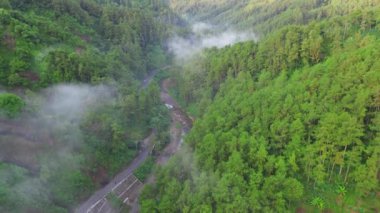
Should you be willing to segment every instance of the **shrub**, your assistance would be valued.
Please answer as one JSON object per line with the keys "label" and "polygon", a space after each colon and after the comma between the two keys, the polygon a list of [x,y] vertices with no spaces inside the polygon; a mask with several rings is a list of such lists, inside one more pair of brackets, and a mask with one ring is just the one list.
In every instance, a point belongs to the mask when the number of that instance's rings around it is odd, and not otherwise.
{"label": "shrub", "polygon": [[148,157],[150,158],[146,159],[144,163],[139,167],[135,170],[134,174],[140,181],[144,182],[145,180],[149,175],[152,171],[153,168],[155,164],[154,163],[154,159],[152,157]]}
{"label": "shrub", "polygon": [[20,114],[25,105],[25,102],[18,96],[13,94],[7,93],[3,93],[1,94],[0,95],[0,117],[6,116],[7,117],[11,117],[11,118],[15,117],[19,114]]}

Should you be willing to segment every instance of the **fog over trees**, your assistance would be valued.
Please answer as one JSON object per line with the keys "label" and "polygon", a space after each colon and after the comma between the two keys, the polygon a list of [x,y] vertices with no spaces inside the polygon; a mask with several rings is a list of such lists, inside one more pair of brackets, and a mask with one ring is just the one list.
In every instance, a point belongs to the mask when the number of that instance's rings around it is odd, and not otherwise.
{"label": "fog over trees", "polygon": [[[107,196],[98,198],[90,206],[96,206],[102,198],[111,201],[107,206],[112,212],[380,212],[380,185],[380,2],[376,0],[282,0],[2,0],[0,4],[0,212],[73,212],[99,190],[106,189],[123,170],[144,188],[136,191],[137,202],[122,198],[112,188]],[[133,161],[136,168],[130,170]]]}

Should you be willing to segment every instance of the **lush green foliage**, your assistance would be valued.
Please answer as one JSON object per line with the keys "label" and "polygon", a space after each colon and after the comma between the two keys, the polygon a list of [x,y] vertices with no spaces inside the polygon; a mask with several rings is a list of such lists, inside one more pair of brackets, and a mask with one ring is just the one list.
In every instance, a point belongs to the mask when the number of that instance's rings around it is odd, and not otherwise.
{"label": "lush green foliage", "polygon": [[146,159],[144,163],[134,172],[135,176],[141,181],[144,182],[146,179],[151,173],[154,166],[154,158],[150,157],[151,158]]}
{"label": "lush green foliage", "polygon": [[143,212],[294,212],[296,208],[303,206],[309,211],[313,209],[330,209],[335,212],[360,211],[376,211],[380,208],[376,195],[380,190],[378,177],[380,153],[380,112],[380,63],[379,8],[360,11],[341,17],[336,17],[303,26],[289,26],[272,33],[258,43],[248,42],[221,49],[212,49],[193,61],[177,76],[179,95],[188,106],[198,105],[199,118],[186,140],[191,154],[181,153],[166,166],[157,172],[157,183],[145,188],[141,202]]}
{"label": "lush green foliage", "polygon": [[18,96],[13,94],[7,93],[0,93],[0,116],[4,115],[8,117],[14,117],[21,112],[23,108],[25,105],[24,101]]}
{"label": "lush green foliage", "polygon": [[7,211],[11,211],[17,204],[17,200],[13,198],[17,197],[18,196],[14,194],[9,186],[9,185],[13,187],[20,179],[23,179],[27,172],[27,171],[24,170],[20,168],[14,166],[1,163],[0,164],[0,173],[1,177],[0,182],[0,210],[5,212]]}
{"label": "lush green foliage", "polygon": [[[25,116],[18,121],[10,120],[3,121],[7,127],[25,120],[29,122],[42,117],[53,125],[38,123],[38,129],[31,134],[27,130],[16,135],[17,139],[10,146],[23,150],[22,145],[35,146],[38,151],[32,150],[25,155],[35,156],[35,171],[25,172],[16,179],[8,181],[8,173],[12,175],[15,168],[26,166],[16,160],[1,156],[1,160],[10,163],[1,168],[0,180],[7,179],[0,182],[0,212],[63,212],[72,211],[74,206],[86,198],[95,188],[107,183],[112,176],[126,166],[138,153],[140,141],[156,128],[158,140],[166,140],[168,121],[167,111],[160,101],[160,89],[155,81],[145,90],[140,89],[140,81],[153,70],[160,68],[168,62],[163,43],[180,19],[161,1],[75,0],[13,0],[0,2],[0,88],[10,91],[17,90],[27,102]],[[73,121],[36,114],[43,110],[39,100],[44,100],[45,96],[37,94],[43,89],[61,83],[104,84],[113,89],[105,104],[87,109],[83,119]],[[17,96],[6,94],[0,94],[0,107],[2,112],[11,117],[16,115],[24,108],[24,102]],[[0,135],[0,143],[7,142],[15,138],[11,137]]]}
{"label": "lush green foliage", "polygon": [[[175,90],[180,103],[192,111],[198,118],[181,152],[170,161],[168,165],[157,170],[156,183],[145,188],[141,200],[141,212],[291,212],[301,206],[308,211],[328,209],[338,212],[361,211],[378,211],[380,140],[380,52],[379,0],[354,1],[328,0],[305,1],[301,0],[189,0],[169,0],[171,7],[181,14],[196,15],[195,20],[205,20],[226,28],[232,26],[257,32],[263,37],[259,42],[246,42],[220,49],[209,49],[202,55],[184,65],[183,69],[173,75],[177,83]],[[0,109],[7,117],[14,117],[24,110],[26,118],[2,119],[0,123],[12,131],[0,136],[0,142],[11,150],[17,147],[28,155],[36,168],[32,169],[12,157],[1,155],[0,171],[0,212],[67,212],[126,165],[138,153],[140,141],[152,131],[156,132],[156,149],[161,150],[169,139],[167,129],[170,122],[167,109],[160,102],[160,87],[155,81],[145,89],[140,88],[140,80],[151,71],[165,66],[168,62],[163,44],[173,29],[185,23],[164,4],[165,0],[2,0],[0,4],[0,82],[2,90],[15,91],[23,98],[10,94],[0,94]],[[40,108],[38,90],[60,83],[106,84],[113,88],[108,101],[88,110],[77,126],[75,122],[49,116],[47,124],[33,123]],[[149,159],[135,173],[142,181],[153,168],[153,160]],[[18,124],[28,118],[38,129],[29,135],[30,130],[20,131]],[[120,201],[113,199],[115,206],[120,206]]]}
{"label": "lush green foliage", "polygon": [[[236,77],[240,71],[249,72],[255,80],[262,79],[271,79],[280,73],[285,70],[291,74],[295,70],[304,67],[315,65],[324,60],[334,52],[337,54],[342,51],[343,43],[348,40],[352,41],[358,38],[360,32],[370,35],[378,36],[377,32],[379,28],[376,24],[379,20],[375,11],[355,12],[353,15],[340,18],[338,17],[332,20],[315,23],[305,26],[292,26],[286,27],[261,40],[259,43],[250,42],[238,44],[226,48],[222,51],[215,49],[207,50],[204,56],[195,59],[196,63],[188,63],[184,69],[186,74],[181,76],[177,77],[181,98],[186,104],[199,103],[199,111],[202,113],[209,104],[210,99],[214,97],[220,86],[228,76]],[[367,23],[373,23],[362,27],[361,23],[365,18]],[[203,71],[207,68],[207,72]]]}
{"label": "lush green foliage", "polygon": [[87,166],[91,169],[92,167],[100,169],[105,168],[109,169],[110,173],[109,175],[113,175],[126,165],[135,155],[139,148],[139,142],[144,136],[148,135],[150,129],[156,129],[160,132],[166,132],[166,126],[162,126],[161,122],[165,121],[165,119],[160,120],[163,113],[159,98],[159,87],[154,81],[148,88],[140,93],[134,93],[123,96],[113,104],[103,106],[102,109],[89,113],[82,125],[82,129],[85,135],[85,141],[87,145],[86,154],[91,159]]}
{"label": "lush green foliage", "polygon": [[378,0],[357,1],[353,0],[346,1],[336,0],[284,0],[280,1],[272,0],[186,0],[170,0],[170,5],[174,10],[186,15],[190,19],[196,21],[205,21],[221,27],[225,29],[231,27],[245,30],[250,29],[263,36],[282,27],[295,24],[300,25],[306,24],[312,21],[324,19],[348,14],[360,10],[373,7],[380,4]]}
{"label": "lush green foliage", "polygon": [[109,3],[100,4],[93,0],[79,1],[61,1],[37,2],[20,0],[12,2],[12,9],[0,8],[1,25],[0,29],[1,41],[0,79],[2,85],[13,86],[27,86],[31,87],[42,86],[60,82],[98,82],[104,79],[115,79],[126,82],[131,81],[133,76],[140,78],[147,74],[147,70],[163,64],[165,60],[162,56],[161,44],[168,34],[165,22],[169,12],[162,3],[152,8],[140,7],[127,7]]}

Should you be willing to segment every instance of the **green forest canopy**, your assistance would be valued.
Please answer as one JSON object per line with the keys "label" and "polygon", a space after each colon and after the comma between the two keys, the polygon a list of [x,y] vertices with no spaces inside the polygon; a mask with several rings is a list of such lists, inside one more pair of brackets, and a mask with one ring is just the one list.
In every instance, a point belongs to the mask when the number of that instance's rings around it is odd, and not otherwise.
{"label": "green forest canopy", "polygon": [[[140,91],[140,81],[152,70],[159,68],[168,61],[163,41],[176,29],[175,23],[181,19],[160,1],[147,1],[131,0],[127,1],[69,0],[8,0],[0,2],[0,88],[13,94],[0,94],[0,104],[1,112],[15,119],[2,119],[0,125],[20,128],[21,133],[0,135],[0,141],[8,150],[25,151],[25,147],[32,147],[26,155],[35,156],[35,162],[29,162],[35,170],[29,171],[29,166],[18,162],[24,157],[14,153],[0,162],[0,212],[69,212],[97,188],[109,181],[111,177],[131,161],[138,152],[138,142],[146,136],[153,127],[159,133],[157,143],[165,143],[167,139],[166,132],[168,122],[164,119],[157,121],[157,117],[167,117],[167,109],[160,103],[158,83],[154,82],[145,90]],[[58,129],[53,129],[50,125],[45,130],[41,124],[31,135],[28,130],[21,129],[26,121],[36,120],[41,116],[53,123],[59,118],[37,114],[42,110],[40,100],[44,98],[41,91],[49,91],[50,87],[64,83],[73,84],[106,85],[113,88],[112,96],[106,104],[88,109],[78,125],[60,120]]]}
{"label": "green forest canopy", "polygon": [[7,93],[0,93],[0,116],[4,116],[13,117],[20,113],[23,108],[25,104],[23,100],[18,96],[13,94]]}
{"label": "green forest canopy", "polygon": [[[184,65],[179,72],[173,73],[179,101],[197,117],[194,127],[187,137],[184,150],[156,172],[156,183],[146,187],[140,200],[141,212],[293,212],[297,209],[307,211],[330,209],[335,212],[358,211],[378,211],[380,140],[380,68],[379,59],[380,13],[378,0],[359,1],[321,0],[310,1],[292,0],[280,1],[264,0],[222,1],[206,0],[191,1],[169,0],[170,9],[163,1],[113,0],[13,0],[0,2],[0,85],[15,94],[1,94],[0,107],[5,109],[9,122],[22,122],[23,116],[33,117],[35,109],[22,100],[34,100],[41,89],[62,83],[108,84],[116,89],[109,103],[89,111],[76,129],[65,123],[59,131],[52,133],[56,141],[52,146],[46,143],[39,150],[47,151],[38,158],[39,171],[30,171],[13,163],[0,163],[0,211],[9,212],[41,211],[68,212],[134,158],[138,148],[138,143],[152,128],[159,131],[157,144],[165,144],[167,137],[168,112],[160,102],[159,84],[153,83],[145,90],[139,91],[140,80],[152,70],[170,62],[165,53],[165,41],[177,28],[186,24],[176,13],[187,15],[191,21],[208,21],[225,29],[232,26],[257,32],[262,38],[257,42],[245,42],[219,49],[213,48]],[[55,151],[73,141],[75,133],[82,135],[83,143],[57,162],[50,161],[60,153]],[[136,173],[144,178],[152,165],[150,161]]]}
{"label": "green forest canopy", "polygon": [[297,24],[306,24],[313,21],[317,21],[348,14],[356,11],[363,10],[379,5],[379,0],[374,0],[356,1],[352,0],[348,1],[336,0],[283,0],[281,1],[271,0],[185,0],[169,0],[172,9],[186,15],[191,21],[203,21],[220,26],[224,29],[232,28],[243,29],[249,29],[254,31],[260,35],[265,35],[274,31],[286,25]]}
{"label": "green forest canopy", "polygon": [[[275,10],[280,4],[263,1],[259,5],[252,1],[255,8],[269,8],[277,13],[266,16],[266,21],[259,21],[251,27],[262,26],[266,35],[258,42],[246,42],[220,49],[208,49],[205,54],[187,63],[176,75],[178,98],[185,106],[192,110],[198,118],[185,141],[189,148],[176,156],[172,161],[157,172],[157,183],[146,187],[140,201],[143,212],[177,212],[293,212],[297,210],[309,211],[329,209],[335,212],[358,211],[378,211],[380,143],[380,72],[379,53],[380,45],[379,4],[375,1],[347,1],[342,8],[350,7],[350,11],[327,14],[322,11],[337,7],[337,1],[318,1],[314,10],[325,14],[318,19],[312,18],[306,22],[293,21],[277,25],[267,24],[282,19],[282,10]],[[211,15],[212,11],[226,10],[217,20],[232,19],[226,14],[235,13],[234,9],[228,10],[223,4],[234,3],[230,1],[191,1],[187,3],[182,2],[190,13],[201,14],[198,18],[204,20],[203,12]],[[301,1],[291,1],[287,8],[303,10]],[[248,13],[258,17],[264,13]],[[214,8],[209,14],[207,6]],[[280,30],[274,30],[276,26],[282,26]],[[289,13],[290,17],[297,14]]]}

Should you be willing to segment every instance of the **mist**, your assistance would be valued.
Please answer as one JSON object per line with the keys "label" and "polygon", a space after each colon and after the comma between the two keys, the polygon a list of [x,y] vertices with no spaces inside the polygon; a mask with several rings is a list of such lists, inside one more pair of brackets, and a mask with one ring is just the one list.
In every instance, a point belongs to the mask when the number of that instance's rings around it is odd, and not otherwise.
{"label": "mist", "polygon": [[103,103],[110,99],[111,95],[111,89],[103,85],[98,86],[80,85],[64,85],[58,85],[47,89],[43,91],[43,95],[45,98],[45,100],[37,114],[43,118],[43,120],[50,124],[59,125],[63,122],[69,122],[73,125],[78,125],[86,112],[90,109],[92,110]]}
{"label": "mist", "polygon": [[222,48],[226,46],[235,44],[241,42],[258,39],[255,33],[251,32],[247,32],[237,31],[231,29],[221,32],[218,31],[217,27],[204,23],[196,23],[192,25],[192,35],[186,38],[184,37],[176,36],[169,41],[168,45],[170,50],[175,56],[177,60],[184,60],[190,58],[195,55],[201,53],[203,49],[215,47],[218,48]]}
{"label": "mist", "polygon": [[[25,95],[26,106],[29,110],[15,120],[0,120],[0,146],[3,147],[0,151],[0,160],[19,167],[12,166],[9,173],[14,173],[15,170],[24,175],[22,181],[14,185],[12,191],[20,200],[20,202],[32,206],[39,201],[49,203],[51,189],[55,187],[54,185],[47,185],[47,182],[51,182],[63,171],[80,171],[80,166],[83,162],[83,157],[78,154],[78,150],[84,145],[83,137],[80,126],[87,113],[92,112],[102,106],[112,101],[114,92],[112,88],[102,85],[97,86],[66,84],[62,84],[45,89],[37,93],[29,92]],[[9,178],[6,173],[0,173],[0,182],[5,181]]]}
{"label": "mist", "polygon": [[[49,147],[49,151],[53,151],[58,154],[53,157],[58,158],[75,149],[82,145],[82,138],[80,126],[86,114],[111,101],[113,92],[112,88],[102,85],[95,86],[68,84],[61,84],[43,90],[37,93],[27,91],[24,97],[26,103],[25,112],[16,119],[0,119],[0,145],[5,148],[0,150],[0,159],[13,163],[18,164],[28,169],[34,169],[39,157],[44,154],[46,147]],[[66,153],[61,155],[59,152]]]}

